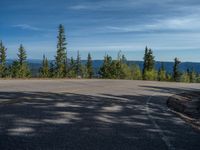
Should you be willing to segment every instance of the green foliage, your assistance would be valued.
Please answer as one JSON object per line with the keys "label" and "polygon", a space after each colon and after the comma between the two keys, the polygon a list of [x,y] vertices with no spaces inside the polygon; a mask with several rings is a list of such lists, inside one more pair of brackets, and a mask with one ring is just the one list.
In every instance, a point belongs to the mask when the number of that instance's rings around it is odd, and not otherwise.
{"label": "green foliage", "polygon": [[7,50],[3,44],[2,40],[0,43],[0,77],[3,78],[1,77],[6,77],[7,75],[6,60],[6,52]]}
{"label": "green foliage", "polygon": [[78,77],[82,77],[82,68],[81,59],[79,51],[77,53],[77,57],[75,66],[76,76]]}
{"label": "green foliage", "polygon": [[199,83],[200,83],[200,74],[198,74],[196,78],[196,82]]}
{"label": "green foliage", "polygon": [[42,67],[40,69],[40,77],[46,78],[50,77],[50,72],[48,59],[44,56],[46,55],[43,56]]}
{"label": "green foliage", "polygon": [[99,72],[102,77],[102,78],[115,79],[131,79],[131,71],[127,64],[123,63],[123,61],[122,57],[118,54],[118,59],[116,60],[111,60],[113,59],[109,56],[108,55],[104,57],[104,61],[103,64],[100,69],[100,72]]}
{"label": "green foliage", "polygon": [[31,76],[30,71],[28,65],[26,61],[27,57],[26,52],[22,44],[21,44],[19,48],[17,56],[18,56],[18,60],[14,61],[11,68],[11,76],[15,78],[27,78]]}
{"label": "green foliage", "polygon": [[132,79],[131,71],[128,65],[123,63],[121,65],[120,71],[120,75],[118,79]]}
{"label": "green foliage", "polygon": [[[87,65],[82,65],[81,67],[82,77],[85,78],[89,78],[88,70],[87,69]],[[91,78],[92,78],[92,77],[91,76]]]}
{"label": "green foliage", "polygon": [[166,81],[167,77],[166,78],[166,73],[164,65],[164,63],[161,63],[161,66],[158,71],[158,81]]}
{"label": "green foliage", "polygon": [[49,77],[54,78],[56,76],[55,73],[55,64],[52,60],[50,63],[49,72]]}
{"label": "green foliage", "polygon": [[144,58],[143,71],[143,79],[146,80],[155,80],[157,76],[156,72],[154,68],[155,61],[154,59],[153,52],[150,48],[149,50],[146,46],[145,51],[144,57],[143,60]]}
{"label": "green foliage", "polygon": [[127,60],[124,54],[123,53],[121,60],[122,58],[122,63],[127,64]]}
{"label": "green foliage", "polygon": [[175,58],[174,60],[173,73],[173,81],[177,81],[176,82],[180,81],[181,74],[179,70],[179,65],[181,62],[177,59],[179,58]]}
{"label": "green foliage", "polygon": [[76,72],[75,67],[76,69],[76,64],[72,56],[71,58],[69,67],[68,76],[70,78],[75,78],[76,76]]}
{"label": "green foliage", "polygon": [[166,76],[166,81],[173,81],[173,79],[172,74],[167,73]]}
{"label": "green foliage", "polygon": [[105,79],[105,78],[112,79],[112,65],[111,67],[112,62],[112,58],[110,56],[106,55],[104,58],[103,64],[100,69],[99,73],[101,76],[101,77]]}
{"label": "green foliage", "polygon": [[190,80],[191,83],[193,83],[197,82],[197,74],[194,70],[193,68],[192,71],[189,72]]}
{"label": "green foliage", "polygon": [[89,52],[87,59],[86,69],[87,75],[86,74],[87,78],[92,78],[93,74],[93,70],[92,59],[90,54]]}
{"label": "green foliage", "polygon": [[156,70],[154,68],[153,70],[147,71],[145,71],[144,76],[145,76],[145,80],[157,80],[157,74],[158,74]]}
{"label": "green foliage", "polygon": [[137,65],[134,64],[130,66],[131,75],[133,80],[141,80],[142,78],[142,73],[140,67]]}
{"label": "green foliage", "polygon": [[57,46],[57,53],[55,57],[56,62],[55,63],[56,66],[55,71],[55,77],[62,78],[66,76],[67,63],[66,48],[67,42],[66,44],[65,32],[64,27],[63,25],[59,25],[59,29],[58,29],[59,31],[57,32],[59,32],[57,37],[58,41]]}
{"label": "green foliage", "polygon": [[[176,57],[174,60],[173,72],[174,73],[170,74],[166,72],[163,62],[159,70],[155,70],[155,60],[152,49],[146,47],[144,57],[143,69],[136,65],[129,66],[129,64],[124,54],[123,56],[120,50],[118,53],[117,60],[113,60],[111,56],[106,55],[104,58],[103,65],[99,68],[99,73],[102,78],[109,79],[117,79],[150,80],[167,81],[171,81],[192,82],[190,83],[200,82],[200,74],[196,73],[193,69],[191,70],[188,69],[187,72],[181,73],[179,70],[179,66],[181,62]],[[73,78],[81,77],[86,78],[93,78],[94,70],[90,53],[88,54],[86,66],[81,64],[81,58],[78,50],[76,62],[72,57],[69,63],[67,61],[67,47],[66,49],[67,44],[65,34],[65,30],[63,25],[59,25],[58,29],[57,44],[57,48],[56,52],[55,61],[51,61],[49,66],[48,60],[45,56],[43,57],[42,66],[39,70],[40,77],[62,78],[66,77]],[[31,76],[29,67],[26,61],[27,57],[26,52],[22,44],[20,45],[17,56],[19,58],[13,62],[11,66],[7,66],[6,61],[6,52],[7,50],[4,45],[2,41],[0,41],[0,78],[6,77],[21,78],[26,78]]]}
{"label": "green foliage", "polygon": [[20,66],[22,66],[25,62],[27,58],[26,52],[22,44],[21,44],[19,48],[17,56],[18,56],[18,61]]}
{"label": "green foliage", "polygon": [[190,81],[190,76],[188,72],[183,73],[180,77],[180,81],[182,82],[186,82],[189,83]]}
{"label": "green foliage", "polygon": [[11,76],[14,78],[27,78],[31,76],[29,75],[31,75],[27,64],[25,63],[24,62],[21,66],[20,62],[16,61],[14,61],[12,65],[11,72]]}

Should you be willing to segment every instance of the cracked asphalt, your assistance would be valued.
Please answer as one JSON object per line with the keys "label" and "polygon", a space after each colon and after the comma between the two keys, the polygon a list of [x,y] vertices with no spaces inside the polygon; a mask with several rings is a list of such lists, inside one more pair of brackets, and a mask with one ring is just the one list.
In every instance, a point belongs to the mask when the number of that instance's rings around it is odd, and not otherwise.
{"label": "cracked asphalt", "polygon": [[196,130],[186,123],[175,114],[167,108],[166,103],[168,97],[181,92],[199,90],[200,84],[169,83],[165,82],[141,81],[114,80],[41,80],[31,79],[33,80],[0,80],[0,150],[156,150],[200,150],[200,132]]}

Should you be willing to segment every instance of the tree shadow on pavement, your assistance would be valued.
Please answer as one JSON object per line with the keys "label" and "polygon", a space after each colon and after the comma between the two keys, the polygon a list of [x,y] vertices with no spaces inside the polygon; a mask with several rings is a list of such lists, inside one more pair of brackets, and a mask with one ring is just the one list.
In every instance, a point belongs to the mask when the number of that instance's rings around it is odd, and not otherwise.
{"label": "tree shadow on pavement", "polygon": [[[161,129],[155,126],[155,121],[162,126],[163,132],[172,139],[179,138],[180,142],[185,142],[184,145],[187,144],[187,140],[186,135],[181,135],[182,129],[186,131],[191,129],[189,128],[180,128],[180,131],[177,131],[176,127],[182,127],[184,123],[180,120],[170,121],[172,116],[169,113],[163,112],[163,103],[158,103],[156,102],[167,98],[163,96],[156,96],[152,98],[155,101],[147,103],[148,95],[123,95],[119,96],[111,95],[101,95],[97,96],[76,94],[74,93],[63,93],[33,92],[0,92],[0,149],[3,150],[13,149],[18,150],[29,150],[33,149],[42,150],[62,150],[66,149],[73,150],[98,150],[102,149],[107,150],[114,150],[155,149],[168,149],[160,134]],[[200,138],[199,134],[195,134],[189,133],[198,138],[193,140],[193,144],[190,149],[194,150],[199,148],[200,144],[196,140]],[[177,137],[180,135],[185,138]]]}
{"label": "tree shadow on pavement", "polygon": [[174,93],[174,94],[187,92],[192,91],[199,91],[199,89],[193,88],[175,88],[169,87],[155,86],[141,85],[138,87],[146,88],[146,89],[151,91],[154,92],[170,93]]}

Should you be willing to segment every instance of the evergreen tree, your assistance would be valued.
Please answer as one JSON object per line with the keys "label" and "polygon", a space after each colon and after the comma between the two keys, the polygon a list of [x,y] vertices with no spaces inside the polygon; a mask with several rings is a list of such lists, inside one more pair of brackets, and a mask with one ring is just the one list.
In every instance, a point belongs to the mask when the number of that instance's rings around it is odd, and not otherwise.
{"label": "evergreen tree", "polygon": [[55,65],[53,64],[55,64],[52,60],[50,63],[49,75],[51,78],[55,77]]}
{"label": "evergreen tree", "polygon": [[100,74],[102,78],[115,79],[129,79],[133,78],[131,76],[131,71],[127,64],[123,63],[123,60],[121,55],[119,51],[118,55],[117,60],[112,60],[112,57],[108,56],[108,55],[104,57],[104,61],[103,64],[100,69],[99,74]]}
{"label": "evergreen tree", "polygon": [[158,75],[158,81],[165,81],[166,79],[166,73],[163,61],[161,64],[161,67],[159,68]]}
{"label": "evergreen tree", "polygon": [[147,71],[152,71],[154,68],[155,61],[154,60],[153,51],[150,49],[149,49],[147,57]]}
{"label": "evergreen tree", "polygon": [[70,70],[74,70],[76,65],[74,64],[76,64],[74,59],[72,58],[74,57],[71,57],[70,64]]}
{"label": "evergreen tree", "polygon": [[123,64],[127,64],[127,60],[124,54],[122,56],[122,62]]}
{"label": "evergreen tree", "polygon": [[12,69],[11,68],[12,72],[12,76],[16,78],[23,78],[30,77],[30,71],[26,61],[27,57],[26,52],[22,44],[21,44],[19,48],[17,56],[18,56],[18,60],[13,62]]}
{"label": "evergreen tree", "polygon": [[59,25],[59,29],[58,33],[59,32],[57,37],[58,41],[57,46],[57,55],[55,56],[56,62],[55,61],[56,69],[55,67],[56,71],[55,69],[56,73],[55,72],[56,76],[56,77],[61,78],[65,77],[66,73],[67,62],[67,58],[66,54],[67,56],[66,48],[67,42],[66,44],[65,32],[64,27],[63,25]]}
{"label": "evergreen tree", "polygon": [[104,57],[103,65],[100,67],[99,74],[100,74],[102,78],[106,78],[111,79],[112,77],[112,70],[111,66],[112,62],[112,57],[111,57],[107,55],[105,56]]}
{"label": "evergreen tree", "polygon": [[189,73],[190,78],[190,82],[193,83],[195,83],[197,80],[197,74],[193,68]]}
{"label": "evergreen tree", "polygon": [[87,74],[89,78],[92,78],[93,74],[93,70],[92,59],[90,53],[89,53],[87,58],[87,62],[86,66],[87,70]]}
{"label": "evergreen tree", "polygon": [[189,83],[190,81],[190,77],[189,73],[190,73],[188,69],[187,71],[183,73],[180,77],[180,81],[182,82],[186,82]]}
{"label": "evergreen tree", "polygon": [[67,76],[69,70],[68,65],[67,58],[66,56],[66,61],[64,61],[64,77],[68,77]]}
{"label": "evergreen tree", "polygon": [[6,65],[6,52],[7,50],[3,44],[2,40],[0,43],[0,77],[6,77],[7,73],[6,75],[7,70]]}
{"label": "evergreen tree", "polygon": [[77,77],[81,77],[82,75],[82,70],[81,59],[79,51],[77,53],[76,66],[76,73]]}
{"label": "evergreen tree", "polygon": [[20,53],[17,54],[18,58],[19,65],[22,66],[25,62],[26,64],[26,61],[27,57],[26,52],[22,44],[21,44],[18,51]]}
{"label": "evergreen tree", "polygon": [[142,74],[141,70],[139,66],[135,64],[134,64],[130,66],[131,74],[133,80],[141,80],[142,78]]}
{"label": "evergreen tree", "polygon": [[200,83],[200,74],[197,74],[196,81],[198,83]]}
{"label": "evergreen tree", "polygon": [[50,77],[49,63],[47,57],[46,59],[45,55],[43,55],[42,67],[40,69],[40,76],[44,78],[46,78]]}
{"label": "evergreen tree", "polygon": [[179,70],[179,65],[181,62],[177,59],[179,58],[175,58],[174,60],[173,73],[173,81],[174,81],[178,82],[180,79],[181,74]]}
{"label": "evergreen tree", "polygon": [[143,75],[143,79],[147,78],[145,76],[145,72],[147,71],[148,59],[147,60],[148,54],[148,48],[146,45],[145,49],[145,53],[143,58],[144,62],[143,65],[143,69],[142,73]]}
{"label": "evergreen tree", "polygon": [[173,79],[172,74],[168,73],[166,73],[166,81],[173,81]]}
{"label": "evergreen tree", "polygon": [[71,58],[69,68],[68,77],[73,78],[77,77],[76,76],[76,63],[74,59],[73,58],[72,56]]}
{"label": "evergreen tree", "polygon": [[19,67],[20,69],[19,63],[16,59],[15,62],[14,60],[10,69],[11,71],[10,70],[11,73],[11,77],[15,78],[19,78]]}
{"label": "evergreen tree", "polygon": [[145,51],[144,57],[143,60],[144,58],[143,71],[143,79],[146,80],[156,80],[157,78],[157,73],[155,69],[154,68],[155,61],[154,60],[153,52],[150,48],[149,50],[146,46]]}

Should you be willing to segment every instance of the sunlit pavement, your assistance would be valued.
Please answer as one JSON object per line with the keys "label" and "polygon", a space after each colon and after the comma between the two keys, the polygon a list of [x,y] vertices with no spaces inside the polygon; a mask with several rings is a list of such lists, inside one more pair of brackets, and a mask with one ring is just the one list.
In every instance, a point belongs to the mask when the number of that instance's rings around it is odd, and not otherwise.
{"label": "sunlit pavement", "polygon": [[175,115],[167,108],[166,103],[167,98],[174,94],[190,90],[199,90],[200,84],[167,83],[163,82],[137,81],[119,80],[2,80],[0,83],[0,150],[28,150],[32,149],[41,150],[130,150],[149,150],[181,149],[188,150],[199,150],[200,146],[200,132],[194,129]]}

